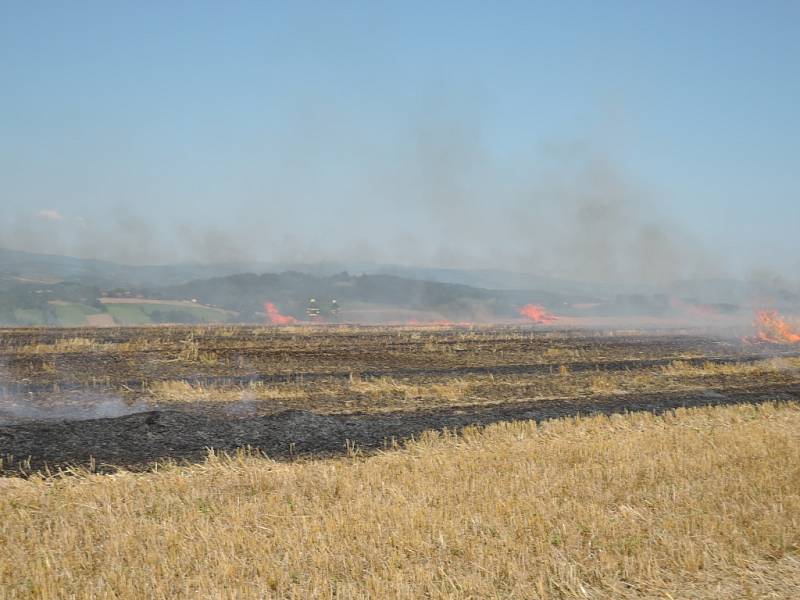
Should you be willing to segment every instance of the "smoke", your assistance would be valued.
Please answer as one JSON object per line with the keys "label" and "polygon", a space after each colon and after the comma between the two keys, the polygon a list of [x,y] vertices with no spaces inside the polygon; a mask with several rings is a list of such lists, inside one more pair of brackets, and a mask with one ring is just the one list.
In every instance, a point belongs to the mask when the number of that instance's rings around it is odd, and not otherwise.
{"label": "smoke", "polygon": [[10,377],[5,364],[5,359],[0,359],[0,426],[27,421],[85,420],[101,418],[112,418],[151,410],[150,406],[144,401],[127,402],[112,393],[96,392],[89,390],[60,393],[52,396],[45,394],[21,391],[25,387],[14,385],[14,380]]}
{"label": "smoke", "polygon": [[723,263],[681,226],[671,222],[643,188],[606,157],[586,149],[578,154],[571,152],[568,161],[556,155],[553,167],[531,184],[526,205],[517,207],[514,214],[516,240],[524,251],[514,259],[515,265],[540,265],[539,273],[580,280],[619,283],[625,282],[664,283],[685,277],[718,276],[725,270]]}
{"label": "smoke", "polygon": [[[0,246],[27,250],[107,259],[130,264],[282,262],[364,262],[466,268],[498,268],[565,279],[616,284],[628,282],[659,284],[685,278],[720,277],[734,274],[726,258],[718,255],[671,212],[672,201],[630,173],[615,146],[598,139],[546,144],[536,140],[510,151],[475,112],[438,109],[400,118],[391,139],[375,138],[354,118],[346,118],[331,109],[324,113],[327,125],[318,116],[301,124],[291,123],[270,139],[269,148],[239,173],[247,185],[236,181],[237,171],[224,173],[229,191],[218,181],[219,196],[196,191],[197,197],[161,202],[143,197],[141,203],[127,203],[90,214],[71,212],[69,205],[46,209],[61,218],[39,219],[35,211],[10,214],[0,225]],[[55,204],[42,198],[43,207]]]}
{"label": "smoke", "polygon": [[114,211],[86,216],[63,217],[58,220],[42,220],[35,214],[23,214],[10,218],[5,228],[0,223],[0,247],[36,252],[105,260],[134,265],[171,264],[183,262],[218,263],[246,262],[254,257],[254,251],[264,240],[263,231],[260,237],[242,225],[226,230],[214,225],[205,226],[183,221],[163,221],[157,218],[136,213],[126,207],[117,207]]}
{"label": "smoke", "polygon": [[561,278],[615,283],[624,282],[662,283],[685,277],[719,276],[727,272],[729,267],[682,224],[670,220],[669,201],[658,202],[658,194],[629,174],[624,165],[599,143],[539,144],[511,156],[498,151],[489,136],[480,131],[477,119],[453,122],[444,117],[438,122],[425,121],[413,138],[386,160],[376,169],[386,172],[371,189],[376,198],[391,198],[393,211],[411,215],[416,227],[404,233],[410,237],[405,255],[395,257],[398,261],[456,267],[500,268]]}
{"label": "smoke", "polygon": [[44,421],[67,420],[71,421],[118,417],[151,410],[147,403],[140,401],[130,404],[119,398],[111,396],[95,394],[83,394],[80,398],[80,404],[76,399],[74,404],[63,404],[54,402],[46,406],[36,405],[34,398],[21,398],[17,396],[9,396],[7,392],[2,392],[0,396],[0,425],[11,424],[26,421]]}
{"label": "smoke", "polygon": [[52,221],[58,221],[63,220],[63,216],[57,211],[53,209],[42,209],[36,212],[36,217],[43,220]]}

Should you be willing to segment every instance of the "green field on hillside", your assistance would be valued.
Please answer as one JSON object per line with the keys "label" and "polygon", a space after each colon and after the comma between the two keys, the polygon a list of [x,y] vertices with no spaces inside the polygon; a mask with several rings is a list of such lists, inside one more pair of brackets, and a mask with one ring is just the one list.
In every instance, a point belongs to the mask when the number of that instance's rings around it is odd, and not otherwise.
{"label": "green field on hillside", "polygon": [[167,303],[136,303],[114,304],[110,303],[105,305],[107,312],[112,315],[117,323],[123,325],[134,325],[154,323],[206,323],[228,321],[229,313],[217,309],[201,306],[178,305]]}
{"label": "green field on hillside", "polygon": [[47,319],[44,310],[37,308],[32,308],[26,309],[20,308],[13,310],[13,317],[17,324],[27,326],[46,325]]}
{"label": "green field on hillside", "polygon": [[63,326],[80,326],[86,324],[86,317],[90,315],[99,314],[105,312],[97,308],[81,304],[73,303],[66,303],[51,306],[55,313],[58,325]]}
{"label": "green field on hillside", "polygon": [[13,319],[10,324],[21,326],[56,326],[73,327],[87,325],[87,317],[92,315],[107,314],[113,317],[115,323],[121,325],[140,325],[164,323],[205,323],[224,322],[230,320],[232,313],[223,310],[202,306],[180,305],[172,303],[133,303],[107,304],[100,308],[78,303],[58,302],[60,303],[50,303],[42,307],[13,309]]}

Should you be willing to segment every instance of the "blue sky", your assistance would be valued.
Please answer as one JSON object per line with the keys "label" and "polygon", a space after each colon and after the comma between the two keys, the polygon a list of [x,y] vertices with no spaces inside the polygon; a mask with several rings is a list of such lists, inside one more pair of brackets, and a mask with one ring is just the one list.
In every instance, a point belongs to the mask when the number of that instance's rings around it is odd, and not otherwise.
{"label": "blue sky", "polygon": [[800,2],[678,2],[436,3],[383,3],[25,2],[0,6],[0,245],[139,262],[256,259],[361,259],[447,265],[503,266],[548,274],[605,279],[733,274],[741,277],[765,268],[795,279],[800,271],[800,147],[800,25]]}

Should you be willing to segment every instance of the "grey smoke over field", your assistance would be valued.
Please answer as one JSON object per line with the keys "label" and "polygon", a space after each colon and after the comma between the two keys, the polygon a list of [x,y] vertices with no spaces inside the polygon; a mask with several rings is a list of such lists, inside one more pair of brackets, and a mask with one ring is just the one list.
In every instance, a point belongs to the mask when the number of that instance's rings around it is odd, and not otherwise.
{"label": "grey smoke over field", "polygon": [[18,395],[10,396],[4,393],[0,393],[0,426],[7,424],[25,421],[56,421],[65,420],[72,421],[105,418],[112,418],[152,410],[145,402],[139,402],[130,404],[119,398],[102,394],[82,394],[80,403],[53,403],[46,405],[35,404],[33,400]]}
{"label": "grey smoke over field", "polygon": [[683,226],[671,220],[667,201],[657,205],[657,195],[633,177],[608,154],[588,144],[547,144],[524,156],[500,157],[492,154],[480,134],[463,126],[435,124],[423,129],[408,153],[387,161],[394,169],[375,190],[376,195],[393,198],[395,210],[413,212],[426,236],[417,235],[411,247],[427,249],[426,260],[444,266],[502,268],[548,276],[591,281],[661,283],[683,277],[720,276],[731,267]]}
{"label": "grey smoke over field", "polygon": [[9,377],[4,361],[0,358],[0,426],[8,424],[29,421],[86,420],[100,418],[112,418],[146,411],[151,409],[145,401],[127,402],[110,392],[83,390],[59,394],[55,397],[37,392],[26,392],[23,385]]}
{"label": "grey smoke over field", "polygon": [[715,256],[686,230],[670,221],[670,216],[657,207],[644,189],[624,176],[620,170],[603,157],[588,156],[563,168],[534,184],[527,207],[536,206],[540,210],[528,210],[519,206],[515,212],[516,232],[520,239],[526,231],[538,235],[539,243],[527,246],[528,258],[524,261],[534,265],[541,251],[546,257],[543,261],[547,274],[592,281],[663,283],[680,278],[718,276],[728,269],[721,257]]}
{"label": "grey smoke over field", "polygon": [[593,143],[535,144],[511,154],[498,151],[479,118],[438,116],[421,118],[397,128],[396,139],[375,140],[354,126],[352,132],[328,124],[311,136],[308,125],[275,140],[275,148],[264,157],[263,173],[247,172],[248,186],[235,181],[236,172],[225,173],[232,183],[216,197],[198,189],[196,198],[187,195],[158,205],[154,200],[113,204],[93,214],[70,214],[68,207],[11,214],[0,223],[0,246],[117,261],[130,264],[203,263],[360,261],[463,268],[496,268],[574,280],[612,283],[631,282],[659,284],[683,278],[738,276],[730,257],[711,248],[670,213],[670,201],[631,174],[612,153]]}

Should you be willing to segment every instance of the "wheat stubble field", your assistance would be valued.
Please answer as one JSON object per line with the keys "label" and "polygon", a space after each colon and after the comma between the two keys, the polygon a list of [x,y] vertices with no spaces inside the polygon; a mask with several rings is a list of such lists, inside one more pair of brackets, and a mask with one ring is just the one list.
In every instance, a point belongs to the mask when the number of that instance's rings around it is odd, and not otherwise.
{"label": "wheat stubble field", "polygon": [[793,349],[691,333],[533,331],[514,328],[172,328],[3,331],[0,445],[5,476],[0,479],[0,577],[2,598],[420,598],[688,598],[794,598],[800,591],[800,360]]}

